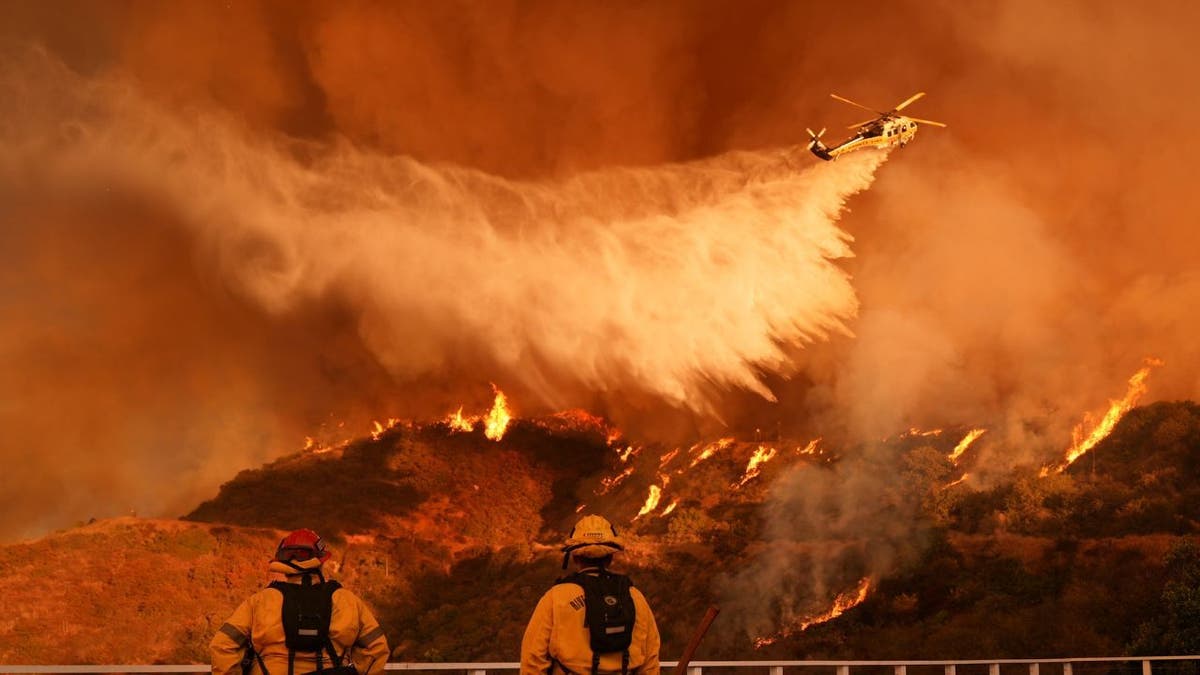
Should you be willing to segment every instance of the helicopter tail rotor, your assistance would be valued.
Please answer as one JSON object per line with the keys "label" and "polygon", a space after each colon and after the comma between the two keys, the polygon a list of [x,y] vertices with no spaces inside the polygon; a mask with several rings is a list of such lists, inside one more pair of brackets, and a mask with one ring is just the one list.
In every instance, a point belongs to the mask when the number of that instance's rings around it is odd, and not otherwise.
{"label": "helicopter tail rotor", "polygon": [[821,145],[820,139],[826,132],[827,128],[823,128],[818,132],[814,133],[811,128],[806,128],[806,130],[810,136],[810,141],[807,147],[811,150],[813,148]]}

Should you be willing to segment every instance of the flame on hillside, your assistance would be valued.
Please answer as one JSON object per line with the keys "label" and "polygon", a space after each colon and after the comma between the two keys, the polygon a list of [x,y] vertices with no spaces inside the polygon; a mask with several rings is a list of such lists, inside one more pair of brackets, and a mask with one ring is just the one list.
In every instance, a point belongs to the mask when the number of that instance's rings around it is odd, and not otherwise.
{"label": "flame on hillside", "polygon": [[708,459],[717,452],[728,448],[732,446],[734,442],[735,438],[723,438],[715,442],[703,446],[697,445],[690,450],[691,453],[702,447],[700,454],[693,459],[688,468],[692,468],[701,462]]}
{"label": "flame on hillside", "polygon": [[1053,467],[1047,466],[1040,471],[1039,476],[1044,477],[1052,471],[1060,473],[1108,436],[1127,412],[1134,407],[1147,390],[1146,380],[1154,367],[1163,365],[1163,361],[1155,358],[1146,358],[1143,367],[1130,377],[1125,395],[1120,400],[1111,400],[1107,411],[1098,423],[1094,425],[1090,432],[1084,433],[1085,428],[1092,422],[1089,414],[1073,431],[1073,443],[1067,451],[1064,460]]}
{"label": "flame on hillside", "polygon": [[760,445],[753,453],[739,482],[732,486],[738,488],[742,487],[750,480],[758,476],[761,471],[761,466],[772,459],[776,454],[776,449]]}
{"label": "flame on hillside", "polygon": [[373,428],[371,432],[372,440],[377,441],[386,431],[391,429],[397,425],[401,420],[397,418],[388,418],[385,423],[381,423],[378,421],[373,421]]}
{"label": "flame on hillside", "polygon": [[984,427],[970,430],[967,434],[956,446],[948,457],[953,462],[957,462],[959,457],[980,437],[987,431]]}
{"label": "flame on hillside", "polygon": [[642,516],[652,512],[659,504],[662,494],[662,489],[657,485],[650,485],[649,492],[646,501],[638,513],[633,520],[636,520]]}
{"label": "flame on hillside", "polygon": [[493,386],[495,394],[493,406],[484,419],[485,427],[485,436],[491,440],[498,441],[502,439],[512,419],[511,414],[507,406],[507,397],[498,389]]}
{"label": "flame on hillside", "polygon": [[807,454],[810,455],[818,454],[818,446],[822,438],[817,438],[810,441],[806,446],[797,449],[797,455],[803,455]]}
{"label": "flame on hillside", "polygon": [[960,478],[945,485],[944,488],[948,488],[962,483],[968,479],[970,475],[969,473],[964,473]]}
{"label": "flame on hillside", "polygon": [[444,421],[452,432],[466,432],[468,433],[473,431],[476,417],[463,417],[463,406],[460,406],[457,411],[448,416]]}
{"label": "flame on hillside", "polygon": [[477,423],[482,423],[484,427],[484,435],[489,439],[495,441],[501,440],[506,432],[512,420],[512,416],[508,407],[507,396],[493,384],[494,400],[491,409],[484,415],[463,416],[463,406],[442,420],[452,433],[461,432],[474,432]]}
{"label": "flame on hillside", "polygon": [[633,466],[629,466],[624,470],[614,476],[603,478],[600,482],[600,486],[595,492],[596,495],[602,495],[606,494],[622,482],[636,470]]}
{"label": "flame on hillside", "polygon": [[676,499],[663,510],[661,515],[664,516],[669,515],[678,505],[680,500]]}
{"label": "flame on hillside", "polygon": [[835,598],[832,607],[826,611],[806,618],[772,636],[755,638],[754,645],[756,649],[772,644],[778,640],[789,636],[797,632],[802,632],[815,625],[827,622],[841,615],[850,609],[862,603],[868,595],[871,587],[871,581],[869,577],[864,577],[858,584],[856,588],[839,595]]}
{"label": "flame on hillside", "polygon": [[678,447],[662,456],[659,461],[659,468],[662,469],[668,464],[677,456],[679,452]]}

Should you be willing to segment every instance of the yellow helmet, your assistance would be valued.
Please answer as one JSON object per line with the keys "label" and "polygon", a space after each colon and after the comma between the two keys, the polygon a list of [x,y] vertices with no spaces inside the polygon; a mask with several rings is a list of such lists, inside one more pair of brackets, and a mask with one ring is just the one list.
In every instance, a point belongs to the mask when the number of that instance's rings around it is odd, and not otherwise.
{"label": "yellow helmet", "polygon": [[580,519],[573,528],[565,542],[562,551],[564,555],[564,569],[568,558],[573,554],[587,558],[601,558],[624,549],[623,543],[614,526],[606,519],[600,515],[589,514]]}

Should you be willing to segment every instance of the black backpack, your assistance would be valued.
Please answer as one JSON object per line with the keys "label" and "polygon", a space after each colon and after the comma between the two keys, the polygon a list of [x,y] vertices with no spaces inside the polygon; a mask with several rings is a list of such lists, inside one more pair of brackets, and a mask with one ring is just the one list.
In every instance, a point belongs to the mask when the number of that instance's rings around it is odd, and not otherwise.
{"label": "black backpack", "polygon": [[[272,582],[269,587],[278,590],[283,596],[282,615],[286,644],[289,652],[288,675],[294,675],[294,662],[296,652],[315,653],[317,670],[328,675],[358,675],[352,663],[342,666],[343,655],[338,655],[329,634],[332,611],[332,596],[342,586],[335,580],[313,585],[307,574],[302,585],[278,581]],[[323,652],[329,655],[330,667],[325,669]]]}
{"label": "black backpack", "polygon": [[559,579],[557,583],[575,583],[583,588],[585,604],[585,623],[590,635],[590,647],[593,653],[591,675],[597,675],[599,668],[599,659],[601,654],[621,652],[622,656],[622,675],[628,675],[629,652],[636,615],[635,605],[630,590],[633,584],[629,577],[601,569],[597,572],[580,572]]}

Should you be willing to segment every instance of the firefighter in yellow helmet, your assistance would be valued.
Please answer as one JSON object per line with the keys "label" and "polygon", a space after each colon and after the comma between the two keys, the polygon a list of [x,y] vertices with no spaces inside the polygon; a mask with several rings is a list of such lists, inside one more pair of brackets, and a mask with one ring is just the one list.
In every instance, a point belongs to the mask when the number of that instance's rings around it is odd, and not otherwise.
{"label": "firefighter in yellow helmet", "polygon": [[210,644],[213,675],[297,675],[320,669],[331,675],[349,675],[351,665],[362,675],[382,675],[389,651],[383,629],[363,601],[335,581],[326,581],[322,567],[331,555],[321,538],[313,530],[301,529],[288,534],[279,544],[268,569],[282,577],[244,601],[218,631]]}
{"label": "firefighter in yellow helmet", "polygon": [[614,553],[623,550],[622,542],[611,522],[598,515],[587,515],[578,521],[562,548],[564,570],[569,560],[574,562],[575,573],[560,579],[539,601],[524,634],[521,652],[521,675],[608,675],[620,673],[637,673],[641,675],[659,675],[660,636],[651,610],[645,598],[626,576],[608,571]]}

